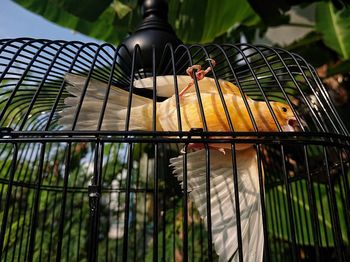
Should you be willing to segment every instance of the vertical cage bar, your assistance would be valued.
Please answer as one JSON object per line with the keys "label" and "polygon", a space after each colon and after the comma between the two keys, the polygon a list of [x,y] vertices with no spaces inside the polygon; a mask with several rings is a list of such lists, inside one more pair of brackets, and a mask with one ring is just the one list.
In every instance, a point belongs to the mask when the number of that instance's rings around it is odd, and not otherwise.
{"label": "vertical cage bar", "polygon": [[329,237],[327,232],[326,217],[325,212],[325,208],[322,200],[322,196],[321,187],[320,183],[316,183],[318,199],[319,200],[318,202],[320,206],[320,208],[321,214],[318,215],[321,215],[322,226],[322,230],[319,231],[320,235],[320,239],[321,237],[322,231],[323,229],[325,239],[326,240],[321,243],[325,242],[326,247],[329,248],[330,246],[330,242]]}
{"label": "vertical cage bar", "polygon": [[167,195],[166,195],[169,189],[167,188],[167,184],[166,182],[162,190],[162,204],[163,202],[162,209],[162,226],[163,230],[162,239],[162,261],[164,261],[166,260],[166,256],[167,248],[166,250],[167,245],[166,241],[167,229],[166,219],[167,211],[166,200],[167,202]]}
{"label": "vertical cage bar", "polygon": [[307,150],[307,146],[303,146],[306,171],[307,179],[307,190],[311,216],[313,223],[312,222],[313,237],[315,245],[315,250],[316,260],[320,262],[320,246],[319,235],[320,229],[318,215],[316,202],[315,198],[314,185],[313,187],[312,177],[310,172],[309,161]]}
{"label": "vertical cage bar", "polygon": [[157,142],[155,145],[154,143],[154,153],[155,151],[154,158],[154,183],[153,200],[154,204],[153,215],[153,260],[154,262],[158,261],[158,219],[159,207],[158,202],[159,198],[158,194],[159,186],[159,169],[158,165],[159,159],[159,146]]}
{"label": "vertical cage bar", "polygon": [[323,146],[323,151],[325,162],[325,166],[328,180],[329,192],[329,199],[330,203],[329,205],[331,213],[332,227],[334,241],[335,243],[338,260],[339,261],[345,261],[345,259],[343,249],[343,243],[342,243],[340,227],[339,222],[339,216],[337,206],[337,201],[334,190],[334,183],[330,173],[330,169],[329,165],[328,154],[325,146]]}
{"label": "vertical cage bar", "polygon": [[267,224],[266,213],[265,203],[264,184],[264,177],[262,165],[261,146],[260,144],[256,144],[256,154],[258,166],[259,186],[260,195],[261,209],[262,220],[263,224],[264,244],[264,256],[266,260],[266,261],[270,261],[270,256],[268,238]]}
{"label": "vertical cage bar", "polygon": [[287,170],[286,163],[286,157],[284,147],[284,145],[281,145],[281,153],[283,172],[283,176],[284,184],[286,188],[287,206],[289,218],[291,235],[292,241],[292,253],[293,261],[297,261],[296,236],[295,233],[295,223],[293,211],[293,204],[291,198],[291,192],[289,183]]}
{"label": "vertical cage bar", "polygon": [[122,260],[124,261],[128,261],[128,252],[129,246],[128,248],[129,232],[129,222],[130,202],[130,197],[131,181],[133,165],[133,144],[129,142],[128,147],[128,151],[127,170],[126,191],[125,196],[124,225],[123,246]]}
{"label": "vertical cage bar", "polygon": [[89,261],[92,262],[97,261],[98,255],[98,243],[100,210],[101,186],[101,176],[103,156],[103,144],[98,140],[95,145],[94,158],[94,175],[91,180],[91,183],[88,188],[89,197],[90,213],[90,221],[89,244],[89,251],[88,249],[89,257]]}
{"label": "vertical cage bar", "polygon": [[[23,241],[20,242],[19,251],[19,252],[17,253],[22,254],[22,249],[24,245],[23,242],[25,241],[24,254],[24,257],[26,253],[27,255],[28,243],[29,243],[28,238],[28,236],[26,240],[25,233],[25,227],[22,227],[21,231],[21,235],[20,237]],[[34,158],[34,162],[36,162],[38,160],[36,159],[39,152],[39,149],[33,149],[35,150],[31,150],[30,156],[31,160],[33,156]],[[30,169],[26,167],[25,176],[29,175],[29,181],[31,181],[34,172],[30,172]],[[28,206],[29,205],[25,205],[24,209],[24,213],[23,211],[25,217],[27,216],[27,211],[29,210],[29,214],[32,212],[32,207],[29,209]],[[30,229],[30,227],[28,227],[26,231],[27,235],[29,235]],[[26,150],[29,150],[29,145],[27,144],[24,146]],[[23,152],[22,155],[19,159],[21,159],[23,156]],[[25,218],[23,224],[24,222],[25,224],[26,219]],[[30,225],[30,220],[28,222]],[[20,143],[18,146],[19,146],[20,149]]]}
{"label": "vertical cage bar", "polygon": [[39,167],[37,175],[38,175],[36,183],[36,189],[34,199],[34,206],[32,212],[32,223],[30,231],[29,249],[28,252],[28,261],[31,262],[33,261],[33,258],[35,246],[35,238],[37,225],[38,223],[39,205],[41,190],[41,185],[43,170],[43,166],[45,154],[46,143],[45,142],[41,144],[41,149],[39,163]]}
{"label": "vertical cage bar", "polygon": [[144,207],[143,211],[144,215],[143,222],[143,236],[142,247],[143,261],[147,260],[146,259],[146,244],[147,233],[146,229],[147,223],[146,223],[148,219],[149,219],[147,215],[149,211],[147,208],[147,200],[148,192],[149,184],[148,186],[149,180],[149,159],[147,159],[146,172],[146,180],[144,198]]}
{"label": "vertical cage bar", "polygon": [[14,179],[16,168],[17,161],[18,147],[16,143],[13,143],[13,157],[11,161],[10,177],[9,178],[8,186],[7,190],[5,203],[4,210],[1,227],[0,240],[0,258],[2,257],[3,247],[6,229],[7,224],[8,214],[10,207],[11,195]]}
{"label": "vertical cage bar", "polygon": [[172,221],[173,225],[172,230],[172,252],[173,250],[172,255],[173,261],[175,261],[176,257],[176,222],[176,201],[175,196],[172,202],[173,213],[172,214]]}
{"label": "vertical cage bar", "polygon": [[192,249],[192,255],[191,253],[192,260],[190,261],[194,262],[195,260],[195,225],[194,220],[195,222],[194,217],[194,206],[192,201],[191,204],[191,221],[192,221],[191,225],[192,235],[191,239]]}
{"label": "vertical cage bar", "polygon": [[183,261],[186,262],[188,261],[188,189],[187,162],[187,144],[186,144],[184,149],[185,153],[183,156],[183,195],[183,232],[182,230],[183,238]]}
{"label": "vertical cage bar", "polygon": [[57,248],[56,261],[59,262],[61,259],[61,251],[63,238],[63,234],[65,219],[66,205],[67,195],[68,181],[70,169],[71,146],[69,142],[68,146],[66,158],[65,163],[64,183],[63,188],[63,194],[61,206],[61,210],[59,224],[58,236]]}
{"label": "vertical cage bar", "polygon": [[243,253],[242,236],[241,221],[240,210],[239,191],[238,176],[237,171],[236,150],[236,146],[235,144],[231,144],[232,155],[231,157],[233,176],[233,184],[234,196],[235,200],[234,203],[235,205],[237,232],[238,247],[239,261],[243,262]]}
{"label": "vertical cage bar", "polygon": [[205,144],[206,160],[206,197],[207,217],[208,237],[208,244],[207,242],[208,248],[208,260],[211,261],[213,260],[212,241],[212,230],[211,211],[211,193],[210,188],[211,190],[210,181],[210,174],[211,176],[210,167],[210,151],[208,147],[208,144]]}

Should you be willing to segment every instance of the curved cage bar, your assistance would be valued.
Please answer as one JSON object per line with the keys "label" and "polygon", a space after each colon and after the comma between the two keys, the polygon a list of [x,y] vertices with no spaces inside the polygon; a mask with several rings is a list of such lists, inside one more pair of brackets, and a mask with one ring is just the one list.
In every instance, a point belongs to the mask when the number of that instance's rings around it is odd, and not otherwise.
{"label": "curved cage bar", "polygon": [[[236,235],[233,261],[259,261],[247,259],[246,240],[247,230],[260,232],[264,261],[348,261],[350,257],[349,133],[339,117],[322,83],[311,66],[299,56],[280,49],[245,44],[166,47],[162,50],[154,50],[152,72],[145,72],[136,62],[143,51],[136,46],[128,61],[124,60],[126,47],[76,42],[24,39],[0,40],[0,185],[1,207],[0,256],[3,261],[45,261],[49,259],[59,261],[212,261],[225,260],[217,247],[219,242],[226,240],[219,234]],[[211,79],[210,95],[222,113],[215,115],[227,129],[219,131],[212,127],[203,80],[193,79],[192,91],[180,96],[186,69],[194,65],[211,68],[206,76]],[[241,189],[248,186],[243,170],[245,163],[253,163],[256,182],[251,189],[257,191],[243,194]],[[215,189],[217,185],[226,194],[236,215],[227,219],[226,203],[219,212],[214,199],[225,201]],[[296,131],[287,129],[276,102],[286,105],[292,113]],[[199,120],[195,126],[189,119],[182,102],[190,96]],[[255,228],[244,223],[259,210],[262,227]],[[238,100],[229,100],[226,92],[235,92],[243,109],[232,114],[231,108]],[[119,95],[117,90],[124,90],[123,114],[114,107]],[[240,200],[247,198],[249,193],[255,198],[248,214]],[[163,111],[172,114],[173,124],[166,128],[160,115]],[[142,115],[136,107],[141,100],[150,104]],[[84,77],[77,85],[72,85],[67,75]],[[172,98],[172,108],[161,107]],[[265,107],[263,116],[255,107]],[[240,113],[244,115],[245,123],[242,128]],[[160,76],[168,76],[166,86]],[[222,222],[216,216],[224,213]],[[227,248],[233,243],[222,243]]]}

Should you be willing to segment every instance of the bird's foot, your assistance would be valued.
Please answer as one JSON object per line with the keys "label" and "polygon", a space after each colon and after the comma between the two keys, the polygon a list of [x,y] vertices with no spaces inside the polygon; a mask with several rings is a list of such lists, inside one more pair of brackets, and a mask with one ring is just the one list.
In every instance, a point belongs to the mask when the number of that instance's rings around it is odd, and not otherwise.
{"label": "bird's foot", "polygon": [[198,70],[195,72],[195,76],[197,80],[198,81],[202,80],[205,76],[208,73],[213,69],[211,68],[216,66],[216,61],[213,59],[209,58],[205,60],[208,60],[211,64],[212,65],[206,68],[208,69],[202,70],[201,66],[197,64],[187,68],[186,72],[192,79],[190,83],[181,91],[179,95],[180,97],[183,96],[194,83],[194,70]]}

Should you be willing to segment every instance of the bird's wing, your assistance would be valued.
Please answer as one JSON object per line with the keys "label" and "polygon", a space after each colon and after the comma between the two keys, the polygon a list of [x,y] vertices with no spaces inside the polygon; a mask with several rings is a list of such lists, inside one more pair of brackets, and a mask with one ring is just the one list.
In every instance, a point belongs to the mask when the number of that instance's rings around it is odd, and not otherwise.
{"label": "bird's wing", "polygon": [[[175,83],[174,76],[172,75],[165,75],[163,76],[157,76],[156,79],[156,88],[157,96],[166,97],[170,97],[175,94]],[[154,77],[149,77],[140,79],[134,81],[134,87],[139,88],[143,88],[153,90],[154,81]],[[191,76],[185,75],[178,75],[176,79],[177,79],[177,83],[178,89],[179,92],[187,86],[192,80]]]}
{"label": "bird's wing", "polygon": [[[157,95],[163,97],[170,97],[174,95],[176,86],[175,81],[173,75],[166,75],[162,76],[156,76],[156,85]],[[214,78],[205,77],[201,80],[197,82],[201,93],[218,93],[218,89]],[[221,91],[225,94],[230,94],[241,95],[239,88],[230,82],[220,79],[218,80],[220,87]],[[139,79],[134,81],[134,86],[137,88],[143,88],[153,90],[154,79],[155,78],[150,77]],[[192,82],[192,78],[187,75],[179,75],[176,77],[177,81],[178,92],[181,92],[188,84]],[[187,92],[188,93],[195,92],[194,84]]]}
{"label": "bird's wing", "polygon": [[[72,96],[66,98],[64,102],[66,106],[59,114],[60,116],[59,123],[66,129],[71,129],[78,105],[80,105],[79,115],[76,129],[85,130],[96,130],[105,99],[108,99],[102,124],[102,129],[113,130],[123,130],[125,126],[126,108],[128,107],[129,99],[128,100],[129,92],[111,85],[110,88],[108,98],[106,98],[106,91],[109,85],[94,79],[90,79],[88,86],[85,90],[85,94],[82,103],[79,102],[83,94],[86,82],[86,77],[67,73],[64,78],[67,84],[66,89]],[[134,108],[138,107],[138,109],[132,110],[132,114],[141,114],[146,115],[141,118],[131,115],[131,121],[137,121],[141,123],[140,119],[144,119],[145,116],[148,116],[148,108],[143,106],[150,104],[152,100],[133,94],[131,106]],[[133,122],[129,124],[135,129],[143,129],[143,126]]]}
{"label": "bird's wing", "polygon": [[[232,261],[239,261],[238,249],[237,228],[233,176],[233,168],[237,168],[237,172],[242,241],[243,249],[243,260],[247,262],[261,262],[263,258],[263,229],[261,211],[258,171],[258,162],[255,149],[251,147],[245,150],[239,150],[236,154],[236,159],[237,167],[233,167],[232,162],[232,152],[227,150],[225,155],[216,150],[210,150],[210,187],[211,211],[212,237],[216,252],[219,256],[219,261],[228,261],[233,257]],[[189,192],[191,198],[195,204],[202,218],[207,222],[206,181],[206,150],[199,150],[187,154],[187,185]],[[183,166],[184,154],[170,160],[176,177],[183,185]]]}

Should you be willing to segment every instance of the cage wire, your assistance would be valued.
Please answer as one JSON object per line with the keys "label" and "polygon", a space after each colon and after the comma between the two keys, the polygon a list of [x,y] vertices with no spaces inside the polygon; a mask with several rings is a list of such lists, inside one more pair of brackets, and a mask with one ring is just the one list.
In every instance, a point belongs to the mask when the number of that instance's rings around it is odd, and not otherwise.
{"label": "cage wire", "polygon": [[[153,50],[153,68],[146,72],[137,58],[143,54],[137,46],[127,59],[119,53],[128,51],[122,46],[116,47],[109,44],[40,40],[22,38],[1,40],[0,51],[0,182],[1,210],[0,257],[4,261],[219,261],[219,251],[213,243],[225,233],[235,234],[236,249],[231,257],[232,261],[260,261],[251,259],[245,249],[246,219],[239,198],[245,197],[235,189],[245,185],[239,177],[240,146],[254,148],[248,159],[256,159],[259,195],[256,199],[262,228],[249,228],[249,234],[260,230],[261,241],[253,247],[263,247],[264,261],[346,261],[350,259],[349,239],[350,228],[349,171],[349,134],[337,113],[313,67],[299,56],[278,48],[241,44],[180,46],[175,48],[168,44],[163,50]],[[272,132],[258,130],[257,117],[248,109],[248,129],[235,131],[238,116],[227,113],[230,101],[220,100],[226,114],[221,118],[232,126],[227,132],[216,132],[205,125],[206,112],[201,80],[195,80],[190,96],[194,97],[201,115],[202,126],[186,129],[186,119],[181,118],[178,76],[186,75],[186,68],[196,64],[212,68],[206,76],[214,79],[213,89],[220,98],[225,98],[222,79],[235,84],[245,102],[244,107],[249,108],[248,98],[269,105],[274,102],[283,102],[291,108],[299,127],[297,132],[286,132],[276,117]],[[231,225],[231,220],[217,223],[211,198],[220,198],[215,191],[209,189],[216,183],[219,161],[229,162],[225,181],[232,184],[221,191],[230,190],[231,207],[236,215],[230,219],[238,222],[228,231],[217,232],[219,226]],[[170,83],[176,107],[174,113],[177,119],[174,130],[159,130],[157,115],[161,103],[169,98],[161,96],[158,76],[170,75]],[[104,122],[112,111],[107,108],[114,103],[112,88],[128,91],[125,107],[127,111],[122,130],[110,129]],[[134,119],[132,104],[137,95],[150,98],[150,130],[132,130],[132,123],[141,119]],[[92,121],[81,116],[90,109],[83,105],[89,100],[90,89],[101,102]],[[81,90],[74,93],[65,79],[68,73],[84,77]],[[73,107],[69,124],[62,125],[63,112]],[[192,179],[197,175],[206,189],[199,193]],[[233,147],[222,152],[210,146],[214,144],[227,145]],[[135,82],[147,78],[148,88],[139,88]],[[92,82],[99,80],[101,91],[93,89]],[[274,108],[266,106],[271,115],[277,117]],[[196,206],[196,197],[205,204],[201,207]],[[194,149],[192,144],[204,146]],[[73,97],[74,105],[67,102]],[[91,128],[86,130],[86,120]]]}

